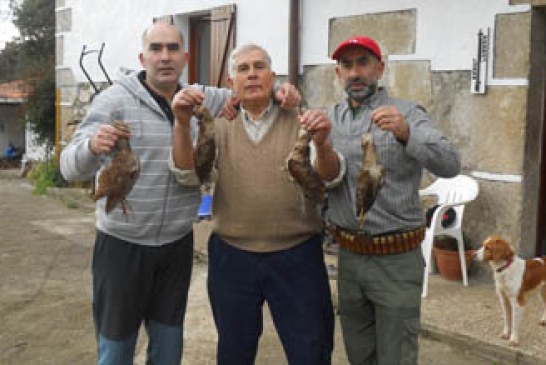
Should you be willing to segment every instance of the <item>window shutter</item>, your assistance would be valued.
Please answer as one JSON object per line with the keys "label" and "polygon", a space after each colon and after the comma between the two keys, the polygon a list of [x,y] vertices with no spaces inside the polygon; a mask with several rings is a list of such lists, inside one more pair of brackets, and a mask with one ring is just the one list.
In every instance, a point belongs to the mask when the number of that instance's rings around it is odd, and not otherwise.
{"label": "window shutter", "polygon": [[210,71],[210,84],[219,87],[225,87],[228,73],[228,58],[231,51],[235,45],[235,22],[236,6],[232,4],[211,9],[211,48]]}

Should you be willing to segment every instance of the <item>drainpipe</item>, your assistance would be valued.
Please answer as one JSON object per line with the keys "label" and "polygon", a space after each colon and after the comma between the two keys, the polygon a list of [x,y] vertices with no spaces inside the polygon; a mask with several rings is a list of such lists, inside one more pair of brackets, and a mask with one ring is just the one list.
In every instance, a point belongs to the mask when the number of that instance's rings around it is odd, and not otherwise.
{"label": "drainpipe", "polygon": [[290,0],[289,28],[289,82],[298,87],[299,58],[299,28],[300,6],[299,0]]}

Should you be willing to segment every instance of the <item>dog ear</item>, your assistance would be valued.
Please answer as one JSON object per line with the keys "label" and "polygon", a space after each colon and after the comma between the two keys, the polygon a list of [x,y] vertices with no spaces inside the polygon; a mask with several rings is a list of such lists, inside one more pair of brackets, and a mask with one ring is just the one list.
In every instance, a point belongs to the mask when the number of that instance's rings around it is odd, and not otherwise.
{"label": "dog ear", "polygon": [[485,261],[497,260],[496,259],[494,254],[497,250],[496,245],[497,247],[498,236],[493,235],[489,235],[482,243],[483,249],[484,250],[483,255],[484,262]]}
{"label": "dog ear", "polygon": [[492,256],[493,261],[505,260],[510,258],[515,254],[509,243],[505,240],[497,236],[491,246]]}
{"label": "dog ear", "polygon": [[505,245],[504,252],[504,258],[507,259],[511,259],[514,255],[515,254],[513,249],[511,245],[506,241],[504,241]]}
{"label": "dog ear", "polygon": [[493,261],[497,261],[501,260],[504,253],[504,251],[498,241],[494,241],[489,247],[491,254],[491,260]]}

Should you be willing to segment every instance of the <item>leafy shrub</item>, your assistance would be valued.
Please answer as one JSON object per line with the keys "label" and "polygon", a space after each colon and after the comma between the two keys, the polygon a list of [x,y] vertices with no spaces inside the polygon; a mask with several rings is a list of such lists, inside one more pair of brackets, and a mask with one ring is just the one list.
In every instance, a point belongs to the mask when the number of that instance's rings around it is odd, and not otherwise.
{"label": "leafy shrub", "polygon": [[62,176],[57,161],[51,161],[48,163],[44,162],[40,162],[34,165],[32,169],[28,174],[28,178],[34,187],[33,193],[41,195],[46,194],[49,187],[65,187],[68,185]]}

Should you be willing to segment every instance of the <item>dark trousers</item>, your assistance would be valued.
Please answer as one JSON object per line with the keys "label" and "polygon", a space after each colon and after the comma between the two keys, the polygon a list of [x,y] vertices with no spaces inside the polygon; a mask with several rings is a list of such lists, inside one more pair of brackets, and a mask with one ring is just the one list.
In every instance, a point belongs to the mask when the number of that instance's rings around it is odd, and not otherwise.
{"label": "dark trousers", "polygon": [[263,329],[262,306],[266,300],[276,328],[290,365],[330,365],[333,345],[334,320],[330,289],[322,249],[322,237],[318,235],[290,249],[268,253],[257,253],[241,250],[226,243],[219,236],[212,234],[209,240],[209,261],[208,290],[215,323],[218,331],[218,342],[217,365],[254,365],[259,338]]}
{"label": "dark trousers", "polygon": [[175,242],[157,247],[132,244],[97,230],[92,266],[93,278],[93,312],[97,334],[98,346],[98,365],[119,365],[132,364],[139,328],[143,322],[149,337],[147,359],[147,364],[166,365],[180,364],[183,345],[183,326],[193,261],[193,233],[189,234]]}

